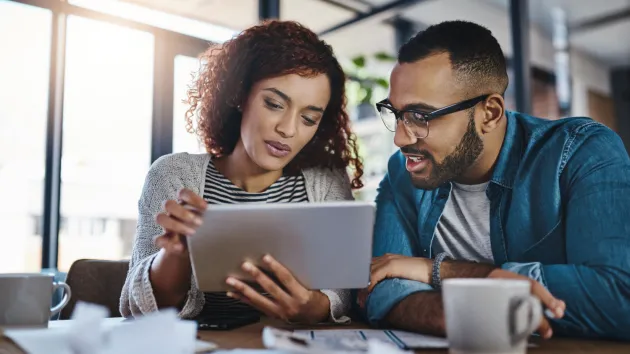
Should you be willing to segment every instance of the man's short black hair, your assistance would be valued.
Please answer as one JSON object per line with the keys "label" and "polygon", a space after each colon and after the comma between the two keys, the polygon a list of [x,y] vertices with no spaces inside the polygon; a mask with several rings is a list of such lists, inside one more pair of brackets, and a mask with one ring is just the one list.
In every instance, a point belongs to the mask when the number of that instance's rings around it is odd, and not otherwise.
{"label": "man's short black hair", "polygon": [[400,48],[398,58],[399,63],[412,63],[436,54],[449,53],[451,64],[458,80],[464,84],[468,93],[477,95],[495,93],[504,94],[508,84],[508,80],[505,57],[498,42],[488,29],[475,23],[464,21],[447,21],[429,27],[418,33]]}

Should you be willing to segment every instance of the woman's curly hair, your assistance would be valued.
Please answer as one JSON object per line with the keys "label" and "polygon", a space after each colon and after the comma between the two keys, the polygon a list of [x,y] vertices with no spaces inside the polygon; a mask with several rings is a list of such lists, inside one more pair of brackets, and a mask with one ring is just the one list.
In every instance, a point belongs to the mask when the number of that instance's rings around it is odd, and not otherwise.
{"label": "woman's curly hair", "polygon": [[[312,139],[286,167],[287,173],[294,173],[308,167],[326,167],[332,169],[345,169],[351,165],[355,173],[350,185],[354,188],[362,188],[363,165],[358,155],[356,136],[351,132],[346,111],[345,84],[346,77],[330,46],[320,39],[310,30],[295,22],[273,20],[247,29],[232,39],[220,45],[211,47],[201,55],[202,66],[194,83],[188,91],[187,102],[190,106],[185,116],[188,132],[196,132],[203,142],[208,153],[214,157],[228,155],[233,151],[240,136],[241,114],[238,107],[245,102],[254,84],[264,79],[291,74],[312,77],[321,74],[327,75],[330,82],[331,96],[316,133]],[[196,117],[197,128],[193,130],[193,117]]]}

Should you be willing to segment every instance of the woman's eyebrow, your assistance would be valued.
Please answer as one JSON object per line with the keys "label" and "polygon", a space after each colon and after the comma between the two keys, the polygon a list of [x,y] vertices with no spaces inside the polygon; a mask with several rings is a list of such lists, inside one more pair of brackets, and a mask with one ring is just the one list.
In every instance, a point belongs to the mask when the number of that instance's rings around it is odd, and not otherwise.
{"label": "woman's eyebrow", "polygon": [[269,87],[271,88],[265,88],[262,90],[272,92],[283,98],[283,99],[289,103],[293,102],[292,101],[290,97],[286,94],[278,89],[274,87]]}
{"label": "woman's eyebrow", "polygon": [[320,107],[311,105],[307,106],[306,108],[309,110],[321,113],[324,113],[324,109]]}
{"label": "woman's eyebrow", "polygon": [[[291,104],[292,100],[287,94],[274,87],[270,87],[268,88],[264,88],[263,91],[269,91],[274,93],[281,97],[286,101]],[[325,112],[324,111],[324,108],[312,105],[310,105],[306,107],[306,109],[321,113]]]}

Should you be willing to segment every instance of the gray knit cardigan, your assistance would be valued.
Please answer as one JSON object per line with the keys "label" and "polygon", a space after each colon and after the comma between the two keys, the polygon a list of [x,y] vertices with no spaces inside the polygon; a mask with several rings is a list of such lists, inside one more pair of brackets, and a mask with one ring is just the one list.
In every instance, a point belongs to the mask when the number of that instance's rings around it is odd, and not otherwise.
{"label": "gray knit cardigan", "polygon": [[[158,310],[149,276],[150,267],[158,251],[153,239],[164,231],[155,221],[155,217],[162,209],[163,202],[170,199],[176,199],[178,191],[185,187],[200,195],[204,195],[205,177],[210,158],[209,154],[198,154],[178,153],[161,157],[152,165],[146,178],[139,202],[139,215],[132,255],[126,280],[122,290],[120,301],[120,312],[125,317],[137,316]],[[308,198],[310,202],[349,200],[353,199],[348,176],[343,172],[320,168],[303,169]],[[346,290],[321,290],[330,299],[330,320],[341,323],[350,321],[346,315],[350,308],[350,292]],[[205,302],[203,294],[197,287],[193,276],[185,304],[178,315],[182,318],[193,318],[201,312]]]}

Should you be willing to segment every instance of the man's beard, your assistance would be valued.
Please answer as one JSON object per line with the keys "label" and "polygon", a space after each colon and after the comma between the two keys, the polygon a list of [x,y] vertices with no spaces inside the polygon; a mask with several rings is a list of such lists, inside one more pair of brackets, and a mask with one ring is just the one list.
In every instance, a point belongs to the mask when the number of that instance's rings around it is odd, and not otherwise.
{"label": "man's beard", "polygon": [[474,111],[469,116],[469,122],[465,133],[460,142],[453,153],[449,154],[442,163],[437,163],[432,155],[425,151],[415,149],[411,147],[404,147],[400,150],[404,152],[421,154],[431,162],[431,174],[425,178],[416,178],[411,174],[412,183],[416,188],[430,190],[435,189],[448,181],[451,181],[465,172],[477,159],[481,154],[483,150],[483,142],[475,130]]}

